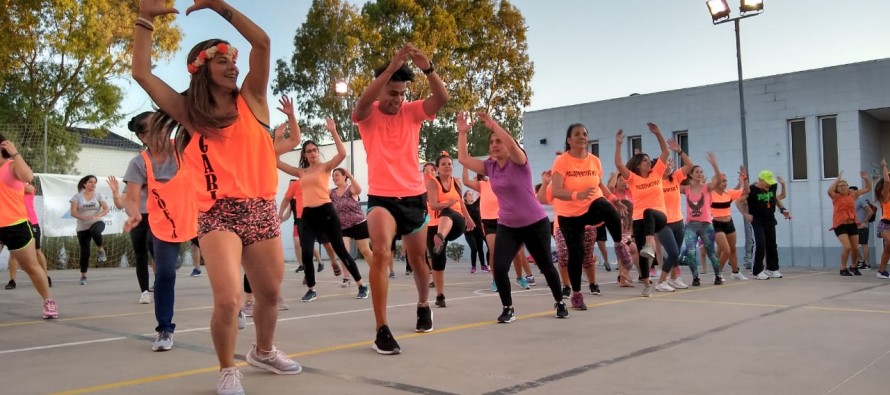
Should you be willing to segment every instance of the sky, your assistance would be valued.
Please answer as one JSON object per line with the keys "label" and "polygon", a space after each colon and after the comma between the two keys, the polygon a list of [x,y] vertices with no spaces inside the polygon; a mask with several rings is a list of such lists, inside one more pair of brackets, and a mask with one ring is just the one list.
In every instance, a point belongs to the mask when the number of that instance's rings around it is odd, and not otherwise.
{"label": "sky", "polygon": [[[644,94],[737,80],[735,41],[733,23],[713,25],[704,0],[512,0],[526,19],[529,58],[534,62],[535,72],[531,84],[533,92],[530,111],[623,97],[635,93]],[[766,0],[763,14],[740,21],[744,75],[746,79],[890,57],[886,40],[890,35],[890,26],[883,18],[890,14],[890,0]],[[158,62],[154,72],[175,89],[184,90],[189,82],[184,57],[193,45],[207,38],[224,38],[243,51],[249,46],[230,25],[212,11],[204,10],[185,16],[185,10],[193,1],[177,0],[175,5],[180,11],[177,21],[184,33],[180,51],[170,61]],[[304,22],[311,0],[230,0],[229,4],[245,14],[266,31],[272,41],[272,65],[278,59],[291,59],[295,31]],[[126,92],[120,111],[126,115],[116,132],[130,135],[125,126],[130,117],[151,108],[151,101],[138,85],[129,78],[115,80]],[[272,108],[272,124],[282,123],[286,118]],[[734,16],[738,14],[739,0],[728,0]],[[247,72],[247,61],[239,63],[242,78]],[[270,107],[277,102],[269,89]],[[359,6],[366,1],[350,0]]]}

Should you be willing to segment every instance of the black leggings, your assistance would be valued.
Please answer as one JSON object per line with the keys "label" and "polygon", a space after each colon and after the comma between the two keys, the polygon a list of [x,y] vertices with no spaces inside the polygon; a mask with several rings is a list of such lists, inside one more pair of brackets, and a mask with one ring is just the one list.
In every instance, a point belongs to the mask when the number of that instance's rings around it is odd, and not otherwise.
{"label": "black leggings", "polygon": [[477,257],[478,256],[481,265],[486,266],[487,265],[484,239],[481,229],[481,220],[473,231],[467,231],[465,234],[465,238],[470,250],[471,265],[472,269],[476,267]]}
{"label": "black leggings", "polygon": [[524,244],[542,272],[556,302],[562,301],[561,285],[558,271],[553,265],[551,255],[551,244],[550,221],[546,217],[535,223],[521,228],[512,228],[499,224],[496,234],[494,260],[494,279],[503,306],[512,306],[511,286],[509,277],[511,264],[520,247]]}
{"label": "black leggings", "polygon": [[324,234],[329,240],[334,251],[356,282],[360,281],[362,277],[355,262],[346,249],[343,241],[341,224],[337,213],[332,203],[326,203],[316,207],[305,207],[302,216],[300,241],[307,283],[308,287],[313,288],[316,284],[313,257],[314,245],[319,234]]}
{"label": "black leggings", "polygon": [[446,216],[452,219],[452,226],[448,234],[444,236],[443,246],[439,254],[434,254],[434,240],[438,232],[438,226],[428,226],[427,235],[427,246],[433,271],[444,271],[446,266],[447,257],[446,252],[447,243],[456,239],[463,234],[466,227],[465,219],[458,213],[448,208],[441,211],[440,218]]}
{"label": "black leggings", "polygon": [[[633,220],[633,230],[635,242],[640,249],[646,244],[645,238],[651,235],[656,236],[660,242],[666,253],[662,267],[662,271],[668,272],[678,265],[679,259],[679,249],[678,242],[673,229],[667,225],[667,218],[665,214],[660,211],[653,209],[645,209],[643,220]],[[638,269],[640,274],[639,280],[649,279],[649,259],[640,255]]]}
{"label": "black leggings", "polygon": [[149,224],[149,214],[142,214],[142,221],[134,228],[130,232],[131,242],[135,257],[137,279],[140,291],[149,291],[149,255],[154,256],[152,237],[153,237]]}
{"label": "black leggings", "polygon": [[98,248],[103,246],[102,233],[105,228],[105,224],[103,221],[99,221],[91,225],[89,229],[77,232],[77,236],[80,249],[80,258],[79,260],[81,273],[87,273],[90,259],[90,240],[92,239]]}
{"label": "black leggings", "polygon": [[[585,226],[594,226],[603,222],[617,248],[620,248],[619,243],[621,239],[621,222],[618,212],[606,198],[600,197],[592,202],[587,211],[580,216],[572,217],[558,216],[559,223],[567,248],[569,257],[567,265],[568,272],[573,292],[581,292],[581,283],[582,265],[584,258],[584,252],[583,239]],[[547,262],[552,258],[547,257]],[[495,248],[495,254],[499,253]]]}

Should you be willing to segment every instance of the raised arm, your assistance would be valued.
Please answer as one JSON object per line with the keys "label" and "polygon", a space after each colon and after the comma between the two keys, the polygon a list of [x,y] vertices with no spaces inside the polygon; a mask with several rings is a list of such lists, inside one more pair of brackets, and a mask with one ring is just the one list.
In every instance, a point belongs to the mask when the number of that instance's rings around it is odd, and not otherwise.
{"label": "raised arm", "polygon": [[679,170],[683,171],[683,174],[688,176],[694,166],[694,164],[688,156],[682,149],[677,141],[673,139],[668,140],[668,145],[671,150],[679,155],[682,162],[682,166]]}
{"label": "raised arm", "polygon": [[718,187],[721,179],[720,175],[721,173],[717,161],[716,155],[712,152],[708,151],[707,154],[707,160],[711,165],[714,172],[714,175],[711,182],[708,186],[708,191],[712,191]]}
{"label": "raised arm", "polygon": [[479,111],[481,112],[477,112],[477,117],[482,120],[485,125],[493,131],[495,137],[501,140],[502,145],[506,148],[510,160],[523,167],[527,162],[527,157],[514,138],[493,119],[491,117],[487,112]]}
{"label": "raised arm", "polygon": [[446,104],[449,99],[449,95],[444,83],[436,72],[432,63],[423,52],[409,44],[407,47],[411,48],[410,56],[413,62],[426,76],[431,89],[431,96],[425,99],[423,103],[423,108],[426,115],[433,116]]}
{"label": "raised arm", "polygon": [[741,184],[742,194],[739,199],[746,199],[750,191],[750,183],[748,182],[748,178],[746,170],[743,166],[740,166],[739,171],[739,183]]}
{"label": "raised arm", "polygon": [[860,176],[863,181],[863,187],[859,190],[855,192],[854,196],[858,198],[858,197],[866,194],[871,191],[872,186],[870,178],[866,171],[860,171]]}
{"label": "raised arm", "polygon": [[361,184],[357,181],[349,171],[350,170],[343,169],[345,174],[345,178],[350,182],[350,192],[358,199],[359,195],[361,194],[362,190]]}
{"label": "raised arm", "polygon": [[338,132],[334,120],[330,118],[327,118],[325,127],[331,134],[337,151],[332,159],[325,163],[325,171],[329,173],[338,166],[346,158],[346,149]]}
{"label": "raised arm", "polygon": [[472,179],[470,179],[469,174],[469,170],[466,165],[461,162],[463,166],[462,175],[462,180],[463,184],[479,193],[481,186],[479,181]]}
{"label": "raised arm", "polygon": [[659,158],[659,161],[666,162],[669,156],[670,152],[669,147],[665,139],[657,125],[653,123],[649,122],[647,125],[651,133],[655,136],[658,141],[661,151]]}
{"label": "raised arm", "polygon": [[152,73],[151,54],[153,23],[156,17],[165,15],[179,13],[176,9],[167,7],[164,0],[141,0],[139,7],[139,17],[135,26],[132,61],[132,75],[134,79],[146,92],[155,104],[164,112],[168,114],[177,122],[185,126],[189,130],[194,130],[188,121],[186,101],[185,97],[177,92],[165,82]]}
{"label": "raised arm", "polygon": [[278,156],[293,150],[296,146],[300,144],[301,138],[301,130],[295,116],[293,105],[293,101],[287,96],[282,96],[279,100],[280,107],[276,109],[287,116],[288,120],[287,124],[290,130],[290,137],[286,139],[280,137],[278,132],[276,129],[275,150]]}
{"label": "raised arm", "polygon": [[834,200],[837,195],[836,190],[837,184],[841,181],[843,181],[842,174],[843,176],[843,171],[840,171],[838,175],[828,188],[827,193],[832,200]]}
{"label": "raised arm", "polygon": [[367,118],[371,113],[374,102],[383,90],[392,76],[411,56],[412,47],[406,45],[394,55],[386,69],[379,75],[365,88],[356,104],[353,116],[356,121],[361,121]]}
{"label": "raised arm", "polygon": [[780,189],[776,199],[783,200],[786,198],[786,184],[784,180],[781,176],[777,176],[777,181],[778,181]]}
{"label": "raised arm", "polygon": [[616,134],[616,147],[615,151],[614,162],[619,174],[622,178],[626,179],[630,176],[630,172],[623,162],[621,152],[621,148],[624,139],[623,130],[620,128]]}
{"label": "raised arm", "polygon": [[881,163],[883,186],[881,191],[876,191],[878,194],[878,201],[882,203],[886,202],[889,197],[890,199],[890,172],[888,172],[888,166],[886,160],[882,159]]}
{"label": "raised arm", "polygon": [[290,165],[279,159],[277,161],[277,168],[282,171],[290,175],[298,178],[302,178],[303,173],[304,169],[295,167]]}
{"label": "raised arm", "polygon": [[[114,206],[118,209],[125,209],[125,204],[119,191],[119,183],[115,176],[108,176],[107,182],[112,192],[112,198]],[[129,184],[127,190],[129,190],[130,188]]]}
{"label": "raised arm", "polygon": [[485,175],[486,173],[484,166],[483,161],[469,155],[468,150],[468,139],[467,134],[473,125],[472,121],[466,111],[459,111],[457,117],[458,141],[458,161],[462,164],[464,175],[463,179],[465,184],[479,192],[479,184],[475,181],[475,185],[468,183],[469,179],[467,171],[468,168],[479,174]]}
{"label": "raised arm", "polygon": [[10,166],[10,171],[19,181],[27,183],[33,181],[33,171],[17,149],[12,141],[8,140],[0,141],[0,149],[5,150],[10,157],[8,160],[11,161]]}

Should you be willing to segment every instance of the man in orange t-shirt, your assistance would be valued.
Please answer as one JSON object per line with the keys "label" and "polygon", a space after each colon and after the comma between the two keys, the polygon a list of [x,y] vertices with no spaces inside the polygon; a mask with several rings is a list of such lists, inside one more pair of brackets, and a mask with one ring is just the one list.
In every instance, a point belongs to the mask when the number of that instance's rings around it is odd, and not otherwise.
{"label": "man in orange t-shirt", "polygon": [[[429,273],[423,266],[426,260],[426,225],[428,221],[424,181],[419,171],[418,149],[421,125],[425,121],[433,120],[437,112],[447,103],[449,97],[446,87],[435,71],[434,65],[423,52],[409,44],[400,49],[393,57],[388,65],[375,71],[375,80],[363,91],[351,119],[356,123],[366,151],[368,164],[368,225],[373,253],[369,278],[377,333],[372,349],[383,355],[400,354],[400,349],[387,324],[386,311],[389,265],[392,260],[392,243],[396,235],[401,235],[402,245],[412,266],[418,293],[416,332],[429,332],[433,330],[432,313],[427,302],[429,290]],[[427,78],[432,92],[431,96],[423,100],[406,102],[408,83],[414,80],[414,71],[406,64],[409,60],[422,71]]]}

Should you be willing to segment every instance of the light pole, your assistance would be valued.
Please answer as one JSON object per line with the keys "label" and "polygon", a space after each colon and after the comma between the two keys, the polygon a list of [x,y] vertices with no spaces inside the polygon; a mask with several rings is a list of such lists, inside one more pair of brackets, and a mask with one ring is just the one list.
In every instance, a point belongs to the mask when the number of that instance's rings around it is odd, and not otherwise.
{"label": "light pole", "polygon": [[763,12],[763,0],[741,0],[740,9],[740,16],[730,18],[731,10],[726,0],[707,0],[706,4],[711,15],[713,24],[715,25],[733,21],[735,26],[735,38],[737,57],[738,83],[740,112],[741,134],[743,164],[746,170],[748,170],[747,138],[746,123],[746,117],[744,96],[742,62],[740,40],[740,20],[746,18],[759,15]]}
{"label": "light pole", "polygon": [[[351,102],[348,97],[348,86],[347,82],[343,81],[338,81],[335,85],[335,91],[337,95],[344,98],[347,104],[348,117],[352,118],[351,117]],[[354,137],[353,128],[349,125],[350,137],[350,161],[349,165],[350,173],[354,175]],[[347,125],[351,122],[351,118],[347,121]]]}

